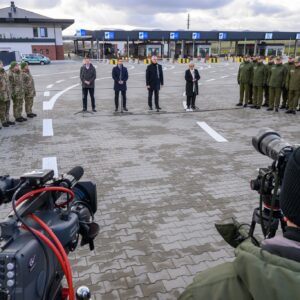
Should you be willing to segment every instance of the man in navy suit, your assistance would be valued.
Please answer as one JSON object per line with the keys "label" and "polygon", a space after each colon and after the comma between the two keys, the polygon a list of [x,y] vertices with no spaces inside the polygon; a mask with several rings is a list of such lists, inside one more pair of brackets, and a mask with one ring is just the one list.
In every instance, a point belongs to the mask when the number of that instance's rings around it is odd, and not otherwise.
{"label": "man in navy suit", "polygon": [[148,102],[149,110],[153,110],[152,105],[152,101],[153,93],[154,91],[155,99],[155,107],[158,113],[161,108],[159,106],[159,91],[163,85],[164,81],[162,67],[161,65],[157,63],[157,58],[156,56],[152,56],[151,60],[151,64],[147,66],[146,73],[146,84],[148,91]]}
{"label": "man in navy suit", "polygon": [[128,111],[127,107],[126,106],[126,97],[127,85],[126,83],[129,77],[127,68],[123,66],[123,62],[122,59],[118,59],[118,65],[113,68],[112,73],[112,77],[114,81],[115,99],[115,109],[116,113],[118,111],[119,103],[119,95],[121,91],[122,97],[122,102],[121,113],[124,109],[124,111]]}

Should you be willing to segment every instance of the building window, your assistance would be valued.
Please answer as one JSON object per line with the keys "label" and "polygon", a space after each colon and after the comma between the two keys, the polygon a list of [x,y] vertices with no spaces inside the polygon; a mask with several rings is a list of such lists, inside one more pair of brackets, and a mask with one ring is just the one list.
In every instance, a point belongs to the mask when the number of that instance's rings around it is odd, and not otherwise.
{"label": "building window", "polygon": [[35,47],[33,50],[33,53],[37,53],[37,49]]}
{"label": "building window", "polygon": [[34,37],[38,37],[38,29],[39,28],[35,27],[33,29],[33,35]]}
{"label": "building window", "polygon": [[49,49],[46,49],[46,53],[48,56],[49,52]]}
{"label": "building window", "polygon": [[40,27],[40,37],[48,37],[48,35],[47,28],[45,27]]}
{"label": "building window", "polygon": [[40,49],[40,54],[43,54],[43,49]]}

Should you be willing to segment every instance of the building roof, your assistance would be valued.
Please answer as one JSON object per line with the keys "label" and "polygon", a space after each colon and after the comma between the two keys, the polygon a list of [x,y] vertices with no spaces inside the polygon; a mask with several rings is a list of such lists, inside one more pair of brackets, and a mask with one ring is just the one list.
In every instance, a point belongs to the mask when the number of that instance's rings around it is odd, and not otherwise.
{"label": "building roof", "polygon": [[61,26],[63,30],[65,29],[74,23],[74,19],[54,19],[23,9],[15,6],[14,2],[12,1],[10,7],[7,7],[0,9],[0,23],[11,23],[28,24],[32,23],[53,24],[61,25]]}

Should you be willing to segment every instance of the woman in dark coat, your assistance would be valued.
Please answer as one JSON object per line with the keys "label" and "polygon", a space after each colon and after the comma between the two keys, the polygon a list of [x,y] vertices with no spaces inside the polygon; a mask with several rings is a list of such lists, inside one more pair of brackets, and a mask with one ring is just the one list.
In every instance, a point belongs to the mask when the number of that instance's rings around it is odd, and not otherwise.
{"label": "woman in dark coat", "polygon": [[199,87],[198,86],[198,82],[200,79],[200,75],[197,69],[195,69],[194,65],[195,64],[191,62],[189,65],[189,69],[185,71],[186,88],[187,104],[186,112],[187,111],[192,111],[196,108],[195,103],[196,97],[198,94]]}
{"label": "woman in dark coat", "polygon": [[118,60],[118,65],[113,68],[112,73],[112,77],[114,81],[115,99],[115,109],[116,113],[118,111],[119,103],[119,95],[120,91],[122,95],[122,101],[123,99],[121,110],[128,111],[127,107],[126,106],[126,97],[127,85],[126,83],[129,77],[127,68],[123,66],[122,58]]}

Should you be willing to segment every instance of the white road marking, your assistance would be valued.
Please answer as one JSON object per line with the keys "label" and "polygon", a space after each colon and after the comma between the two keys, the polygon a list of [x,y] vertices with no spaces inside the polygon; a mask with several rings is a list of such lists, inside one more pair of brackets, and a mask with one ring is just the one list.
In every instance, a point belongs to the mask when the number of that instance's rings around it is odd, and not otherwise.
{"label": "white road marking", "polygon": [[50,89],[55,85],[51,84],[49,85],[45,88]]}
{"label": "white road marking", "polygon": [[56,157],[45,157],[44,159],[43,157],[42,168],[43,169],[49,169],[54,171],[54,176],[57,177],[58,177],[57,159]]}
{"label": "white road marking", "polygon": [[58,84],[64,82],[66,80],[59,80],[55,82]]}
{"label": "white road marking", "polygon": [[224,137],[219,134],[213,129],[208,125],[207,124],[206,122],[197,122],[198,125],[207,133],[218,142],[228,142]]}
{"label": "white road marking", "polygon": [[221,78],[228,78],[229,76],[227,74],[226,76],[222,76]]}
{"label": "white road marking", "polygon": [[206,82],[208,82],[216,80],[217,79],[210,79],[206,80]]}
{"label": "white road marking", "polygon": [[72,76],[74,77],[70,77],[70,79],[75,79],[80,77],[78,76]]}
{"label": "white road marking", "polygon": [[68,91],[80,85],[78,84],[80,83],[73,85],[63,90],[56,94],[48,101],[44,101],[43,104],[43,110],[52,110],[54,106],[55,103],[59,97]]}
{"label": "white road marking", "polygon": [[[43,110],[52,110],[55,104],[59,97],[68,91],[80,85],[78,82],[77,84],[70,86],[67,88],[61,91],[56,94],[48,101],[44,101],[43,104]],[[97,80],[112,79],[111,75],[110,77],[104,77],[96,79]],[[131,76],[136,75],[146,74],[143,72],[139,72],[141,73],[135,73],[131,74]]]}
{"label": "white road marking", "polygon": [[44,97],[49,97],[50,95],[50,91],[45,91],[44,93]]}
{"label": "white road marking", "polygon": [[52,119],[44,119],[43,122],[43,136],[53,136],[53,130]]}
{"label": "white road marking", "polygon": [[79,71],[77,70],[72,71],[60,72],[55,73],[37,74],[32,76],[37,77],[47,77],[45,76],[50,77],[53,75],[63,74],[72,73],[79,73]]}

